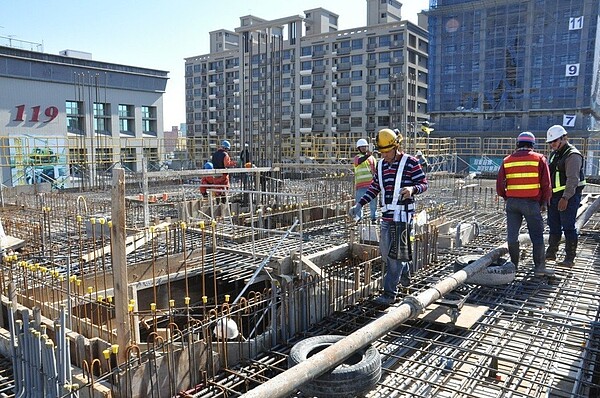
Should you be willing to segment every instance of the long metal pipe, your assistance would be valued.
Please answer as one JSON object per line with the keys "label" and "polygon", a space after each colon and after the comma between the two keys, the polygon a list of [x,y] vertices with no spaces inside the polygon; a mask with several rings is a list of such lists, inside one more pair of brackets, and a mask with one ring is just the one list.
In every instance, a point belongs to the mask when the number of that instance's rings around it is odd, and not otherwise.
{"label": "long metal pipe", "polygon": [[[449,276],[417,296],[407,296],[403,303],[388,313],[313,356],[241,396],[247,398],[261,398],[267,396],[274,398],[287,396],[295,391],[303,384],[317,377],[341,363],[355,352],[372,343],[396,328],[407,320],[418,316],[429,305],[455,289],[470,277],[491,264],[501,256],[508,252],[507,245],[503,244],[489,252],[476,261],[457,272]],[[530,238],[526,235],[519,235],[519,241],[524,243]]]}

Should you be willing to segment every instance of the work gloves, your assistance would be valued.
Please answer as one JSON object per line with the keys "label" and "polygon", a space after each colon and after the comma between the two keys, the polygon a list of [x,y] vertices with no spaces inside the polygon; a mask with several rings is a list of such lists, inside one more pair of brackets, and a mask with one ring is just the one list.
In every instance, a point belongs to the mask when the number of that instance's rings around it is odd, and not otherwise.
{"label": "work gloves", "polygon": [[350,217],[356,221],[359,221],[361,217],[361,211],[362,207],[361,205],[357,203],[349,209],[348,214]]}

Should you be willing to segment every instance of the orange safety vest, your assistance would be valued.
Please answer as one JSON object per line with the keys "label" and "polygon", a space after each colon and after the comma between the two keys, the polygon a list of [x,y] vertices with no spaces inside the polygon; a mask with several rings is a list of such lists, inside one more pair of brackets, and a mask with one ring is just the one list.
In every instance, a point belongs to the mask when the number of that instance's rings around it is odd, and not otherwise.
{"label": "orange safety vest", "polygon": [[541,186],[540,179],[539,166],[543,155],[531,151],[527,156],[516,156],[510,155],[505,159],[503,164],[505,169],[506,187],[506,196],[516,198],[536,198],[540,193]]}

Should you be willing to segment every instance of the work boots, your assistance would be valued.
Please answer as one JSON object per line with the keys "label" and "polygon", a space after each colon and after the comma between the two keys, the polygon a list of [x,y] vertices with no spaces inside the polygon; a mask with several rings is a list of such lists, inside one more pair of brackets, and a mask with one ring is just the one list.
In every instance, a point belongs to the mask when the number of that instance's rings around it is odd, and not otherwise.
{"label": "work boots", "polygon": [[572,267],[574,266],[574,260],[576,256],[577,247],[578,243],[577,239],[573,240],[566,240],[565,243],[565,252],[566,254],[564,258],[558,265]]}
{"label": "work boots", "polygon": [[539,245],[535,245],[533,248],[534,276],[539,277],[554,277],[554,270],[546,268],[545,261],[545,257],[544,248],[543,244]]}
{"label": "work boots", "polygon": [[545,259],[548,260],[554,260],[556,259],[556,255],[561,238],[561,235],[554,234],[550,234],[548,240],[548,247],[546,250]]}
{"label": "work boots", "polygon": [[534,268],[534,276],[539,277],[547,276],[548,277],[553,277],[555,273],[554,270],[546,268],[545,264],[540,264],[542,265],[536,265]]}
{"label": "work boots", "polygon": [[515,242],[517,243],[508,243],[508,251],[510,258],[511,262],[515,265],[515,268],[518,268],[519,259],[520,255],[520,251],[519,242]]}

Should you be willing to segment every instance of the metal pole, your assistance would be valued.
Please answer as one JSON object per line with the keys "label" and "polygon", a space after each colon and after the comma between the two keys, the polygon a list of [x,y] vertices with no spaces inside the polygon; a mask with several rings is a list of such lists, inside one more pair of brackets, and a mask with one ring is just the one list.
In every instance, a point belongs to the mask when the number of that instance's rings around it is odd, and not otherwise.
{"label": "metal pole", "polygon": [[[372,343],[394,329],[407,320],[415,317],[423,311],[429,305],[453,290],[463,283],[471,276],[480,271],[508,252],[507,245],[502,244],[463,269],[449,276],[417,296],[408,296],[401,305],[395,308],[388,313],[304,361],[273,378],[243,395],[244,398],[261,398],[267,396],[271,398],[286,397],[303,384],[334,368],[358,350]],[[519,241],[524,243],[529,239],[527,235],[519,235]]]}

